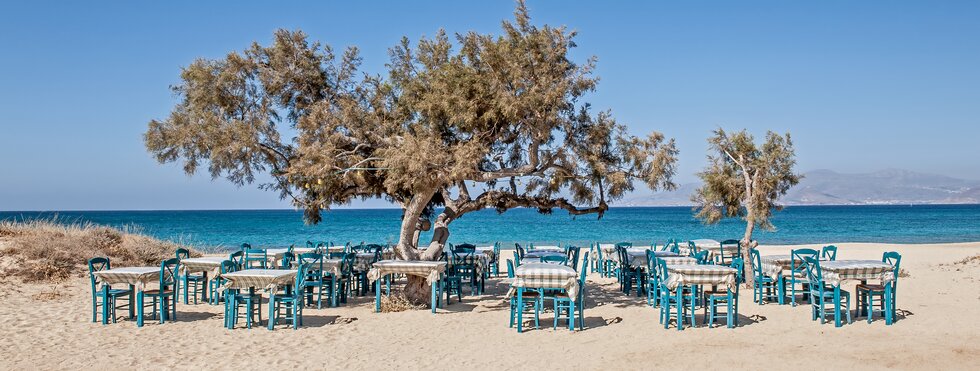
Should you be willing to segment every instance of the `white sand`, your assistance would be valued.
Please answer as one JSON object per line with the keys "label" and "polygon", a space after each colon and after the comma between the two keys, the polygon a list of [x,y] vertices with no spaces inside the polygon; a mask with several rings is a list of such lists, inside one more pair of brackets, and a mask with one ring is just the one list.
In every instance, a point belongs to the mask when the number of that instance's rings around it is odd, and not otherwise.
{"label": "white sand", "polygon": [[[274,332],[263,328],[226,330],[222,325],[221,306],[178,305],[178,322],[160,325],[150,320],[141,330],[128,320],[106,326],[91,322],[90,291],[87,278],[76,279],[56,287],[5,283],[0,294],[0,369],[165,368],[265,369],[302,366],[315,368],[490,369],[576,368],[647,369],[655,367],[761,368],[848,369],[978,369],[980,362],[980,262],[952,265],[956,261],[980,254],[980,243],[939,245],[839,244],[838,259],[879,259],[883,251],[896,250],[903,254],[902,266],[911,276],[900,279],[898,290],[899,321],[888,327],[881,320],[868,325],[863,318],[841,328],[811,321],[809,306],[758,305],[751,302],[751,290],[742,289],[740,328],[664,329],[657,319],[658,311],[645,305],[645,299],[623,296],[612,279],[589,278],[590,294],[586,311],[587,330],[572,333],[565,329],[551,330],[551,313],[542,316],[544,328],[519,334],[507,327],[508,306],[501,296],[505,286],[497,281],[488,282],[488,296],[464,298],[433,315],[427,310],[379,314],[373,313],[373,297],[358,298],[343,308],[306,309],[305,327],[295,331],[280,325]],[[788,253],[789,246],[760,247],[763,254]],[[51,301],[38,294],[55,290],[62,296]]]}

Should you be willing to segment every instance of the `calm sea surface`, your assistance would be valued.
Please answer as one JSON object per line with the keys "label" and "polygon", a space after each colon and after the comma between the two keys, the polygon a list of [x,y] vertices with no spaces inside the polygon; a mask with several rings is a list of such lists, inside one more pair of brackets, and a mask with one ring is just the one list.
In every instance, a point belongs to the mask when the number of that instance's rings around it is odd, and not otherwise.
{"label": "calm sea surface", "polygon": [[[265,246],[285,246],[291,244],[303,244],[308,240],[343,242],[397,242],[401,211],[394,209],[363,209],[359,210],[334,210],[326,213],[323,223],[314,226],[304,225],[300,211],[287,210],[153,211],[72,211],[50,212],[0,212],[0,220],[18,220],[56,217],[61,223],[88,222],[119,227],[132,227],[155,237],[205,247],[230,248],[244,242]],[[634,208],[613,208],[599,221],[594,215],[573,217],[562,211],[547,216],[528,209],[515,209],[502,214],[487,210],[468,214],[450,226],[450,242],[485,244],[497,241],[510,245],[515,242],[588,244],[593,241],[611,242],[622,241],[647,244],[654,240],[660,243],[670,237],[682,239],[710,238],[718,240],[740,238],[745,225],[738,219],[727,220],[717,225],[707,226],[694,219],[690,207],[638,207]],[[772,232],[760,231],[755,236],[763,244],[833,243],[844,242],[927,243],[980,241],[980,205],[917,205],[913,206],[823,206],[789,207],[776,215],[773,221],[778,230]],[[430,235],[422,235],[426,242]]]}

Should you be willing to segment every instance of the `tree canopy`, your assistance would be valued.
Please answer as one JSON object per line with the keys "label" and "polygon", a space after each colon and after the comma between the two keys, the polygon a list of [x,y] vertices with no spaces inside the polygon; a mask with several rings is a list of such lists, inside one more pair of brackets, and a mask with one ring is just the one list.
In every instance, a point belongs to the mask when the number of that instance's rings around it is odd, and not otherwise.
{"label": "tree canopy", "polygon": [[529,207],[547,213],[557,208],[576,214],[605,213],[609,202],[634,189],[635,179],[654,189],[672,189],[677,151],[673,140],[655,132],[643,137],[634,136],[607,111],[595,112],[583,99],[596,88],[595,57],[578,64],[568,58],[575,34],[563,27],[533,26],[523,1],[518,3],[514,21],[503,21],[501,36],[468,32],[451,37],[444,31],[413,44],[406,38],[389,50],[386,76],[360,72],[361,59],[356,48],[348,48],[338,57],[329,46],[310,41],[302,31],[277,30],[270,46],[256,44],[218,60],[198,59],[182,70],[180,84],[172,88],[179,101],[167,119],[150,121],[145,137],[146,148],[162,163],[180,161],[189,175],[205,164],[213,178],[224,177],[239,185],[254,182],[256,173],[267,172],[273,181],[259,186],[278,193],[303,210],[309,223],[321,222],[321,212],[335,205],[368,198],[386,198],[405,209],[397,253],[404,259],[435,259],[445,241],[432,241],[437,248],[420,253],[412,237],[420,227],[419,218],[437,214],[437,229],[466,213],[489,207],[502,212],[513,207]]}
{"label": "tree canopy", "polygon": [[744,250],[746,272],[751,272],[752,262],[748,257],[748,249],[756,246],[751,236],[755,226],[769,230],[775,229],[770,220],[773,212],[783,209],[777,200],[799,182],[803,175],[794,173],[795,153],[790,134],[780,135],[771,131],[767,132],[765,143],[757,146],[752,135],[744,130],[730,134],[719,127],[708,140],[710,147],[708,158],[709,164],[706,169],[698,174],[704,183],[691,198],[696,204],[696,217],[711,225],[726,217],[742,217],[746,222],[746,230],[741,242]]}

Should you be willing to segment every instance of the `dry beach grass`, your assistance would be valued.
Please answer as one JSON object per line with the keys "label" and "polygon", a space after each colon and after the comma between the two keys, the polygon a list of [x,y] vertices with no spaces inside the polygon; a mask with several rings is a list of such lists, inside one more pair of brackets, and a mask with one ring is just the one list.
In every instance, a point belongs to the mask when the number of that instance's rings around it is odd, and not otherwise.
{"label": "dry beach grass", "polygon": [[[977,369],[980,357],[980,243],[923,245],[842,244],[838,244],[840,259],[876,259],[886,250],[901,251],[908,276],[901,279],[898,291],[899,320],[890,327],[879,320],[869,325],[861,318],[841,328],[811,321],[808,306],[754,305],[749,290],[742,290],[740,327],[734,329],[701,327],[679,331],[665,328],[657,322],[657,311],[645,305],[645,300],[620,294],[612,280],[589,275],[585,331],[551,330],[551,313],[542,315],[542,329],[519,334],[507,327],[507,303],[502,299],[506,284],[496,279],[488,283],[487,295],[464,297],[464,302],[451,304],[434,315],[425,310],[373,313],[373,297],[354,298],[346,307],[306,310],[305,326],[295,331],[279,325],[274,332],[261,328],[228,330],[222,327],[221,307],[205,305],[178,305],[178,321],[161,325],[151,321],[142,329],[127,320],[105,326],[91,322],[90,293],[87,279],[74,277],[58,283],[6,284],[0,306],[0,369],[123,369],[256,369],[302,367],[332,369],[543,369],[641,369],[662,368],[755,369],[766,367],[802,369]],[[784,253],[789,246],[762,246],[762,254]]]}

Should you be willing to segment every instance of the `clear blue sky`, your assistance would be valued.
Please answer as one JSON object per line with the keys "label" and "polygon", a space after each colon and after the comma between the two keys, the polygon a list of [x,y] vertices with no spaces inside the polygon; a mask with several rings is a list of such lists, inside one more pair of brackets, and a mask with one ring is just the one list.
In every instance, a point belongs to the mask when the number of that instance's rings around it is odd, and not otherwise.
{"label": "clear blue sky", "polygon": [[[580,32],[575,58],[598,55],[599,90],[589,99],[599,109],[609,109],[637,135],[655,129],[677,139],[681,153],[677,181],[690,183],[705,162],[705,139],[713,128],[790,131],[796,139],[800,171],[825,168],[843,172],[866,172],[892,167],[980,180],[980,1],[812,1],[567,2],[530,0],[529,6],[534,22],[568,26]],[[302,29],[316,39],[340,49],[350,44],[360,47],[367,72],[381,73],[388,49],[404,35],[414,40],[437,30],[499,32],[500,20],[512,17],[513,2],[506,1],[288,2],[80,2],[8,1],[0,5],[0,203],[0,210],[283,208],[289,204],[251,186],[240,189],[222,180],[214,182],[205,174],[187,178],[176,165],[159,166],[144,150],[141,137],[149,120],[165,117],[176,101],[167,87],[178,82],[179,69],[198,57],[216,58],[248,46],[254,40],[267,44],[275,28]]]}

